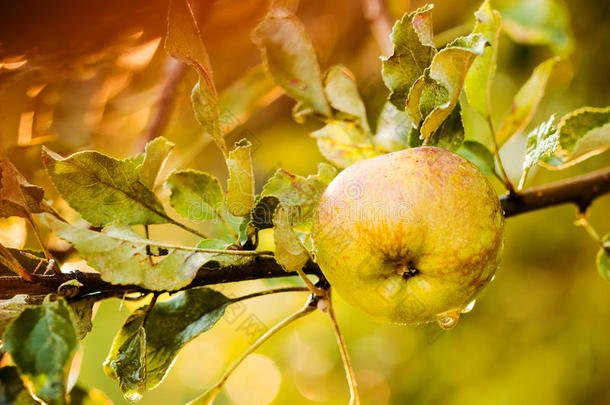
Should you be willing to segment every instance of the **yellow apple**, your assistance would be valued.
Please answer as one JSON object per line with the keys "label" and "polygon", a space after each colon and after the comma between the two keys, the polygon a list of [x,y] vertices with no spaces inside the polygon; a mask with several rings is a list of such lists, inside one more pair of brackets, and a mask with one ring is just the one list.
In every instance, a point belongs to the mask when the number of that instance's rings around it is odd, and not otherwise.
{"label": "yellow apple", "polygon": [[442,326],[450,326],[492,277],[498,265],[502,249],[504,217],[498,197],[488,180],[475,165],[448,150],[434,147],[420,147],[396,152],[360,161],[347,168],[332,181],[324,193],[316,210],[313,232],[315,258],[326,278],[344,300],[382,322],[409,324],[439,320]]}

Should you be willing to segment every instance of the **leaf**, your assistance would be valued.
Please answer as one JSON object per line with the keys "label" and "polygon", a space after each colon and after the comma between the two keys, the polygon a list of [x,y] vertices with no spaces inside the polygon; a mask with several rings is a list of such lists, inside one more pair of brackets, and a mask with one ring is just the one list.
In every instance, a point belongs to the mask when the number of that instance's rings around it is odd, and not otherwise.
{"label": "leaf", "polygon": [[226,161],[229,173],[229,178],[227,182],[226,205],[228,210],[232,215],[239,216],[243,216],[250,212],[254,205],[254,173],[251,155],[251,143],[244,139],[236,144],[236,148],[230,152]]}
{"label": "leaf", "polygon": [[573,46],[573,40],[570,25],[570,13],[564,2],[560,0],[513,0],[507,1],[496,1],[503,18],[503,29],[511,38],[517,42],[533,45],[548,45],[557,54],[564,56],[572,52]]}
{"label": "leaf", "polygon": [[374,142],[377,146],[385,151],[391,152],[401,150],[409,147],[408,141],[410,132],[413,127],[407,113],[396,108],[390,101],[386,101],[377,122],[377,130],[374,138]]}
{"label": "leaf", "polygon": [[343,66],[338,65],[332,67],[327,71],[325,80],[324,89],[327,98],[331,106],[339,111],[357,119],[359,123],[366,132],[370,132],[365,106],[359,94],[357,85],[353,76],[349,70]]}
{"label": "leaf", "polygon": [[486,175],[493,175],[495,171],[495,163],[494,156],[490,150],[484,145],[478,142],[467,140],[462,143],[461,147],[457,150],[457,154],[463,157],[473,163]]}
{"label": "leaf", "polygon": [[222,217],[224,210],[224,194],[217,178],[206,173],[190,169],[188,170],[176,171],[172,172],[166,181],[166,185],[171,189],[170,203],[175,210],[183,217],[196,221],[217,219]]}
{"label": "leaf", "polygon": [[199,73],[199,82],[195,85],[191,96],[196,118],[224,153],[227,151],[220,123],[218,105],[218,97],[213,79],[213,75],[209,58],[206,48],[202,40],[200,31],[193,13],[189,0],[170,0],[169,7],[167,33],[165,41],[165,49],[168,54],[192,66]]}
{"label": "leaf", "polygon": [[52,301],[47,297],[42,306],[25,309],[9,326],[3,335],[4,348],[11,356],[19,369],[21,375],[31,387],[35,395],[48,403],[59,404],[66,404],[66,393],[68,372],[72,358],[78,346],[78,339],[74,325],[73,317],[66,301],[62,298]]}
{"label": "leaf", "polygon": [[163,137],[158,137],[147,143],[145,147],[145,151],[142,164],[139,168],[140,174],[140,181],[147,187],[152,190],[154,187],[157,177],[169,154],[174,147],[174,144]]}
{"label": "leaf", "polygon": [[409,94],[407,104],[407,111],[413,123],[420,127],[421,136],[424,140],[436,131],[457,105],[467,72],[476,57],[482,55],[484,48],[488,43],[487,39],[481,34],[472,34],[466,37],[457,38],[434,56],[430,66],[425,72],[414,84]]}
{"label": "leaf", "polygon": [[227,134],[238,126],[245,122],[252,112],[267,105],[284,92],[269,78],[261,64],[251,69],[243,76],[235,81],[220,93],[219,107],[220,121],[223,133]]}
{"label": "leaf", "polygon": [[[8,250],[21,266],[30,273],[40,272],[45,270],[48,264],[43,252],[24,249],[18,249],[8,248]],[[0,276],[13,276],[15,275],[14,271],[4,265],[0,261]],[[0,297],[2,297],[1,293]]]}
{"label": "leaf", "polygon": [[299,239],[290,222],[290,218],[285,209],[280,206],[275,212],[273,220],[274,227],[275,259],[286,271],[294,271],[302,269],[309,260],[309,254]]}
{"label": "leaf", "polygon": [[394,25],[390,38],[394,46],[392,55],[386,58],[382,58],[382,78],[387,88],[391,90],[389,101],[401,111],[405,109],[407,97],[410,89],[414,82],[423,74],[425,69],[429,66],[436,52],[433,42],[431,11],[434,6],[429,4],[403,16],[403,18]]}
{"label": "leaf", "polygon": [[[211,261],[224,265],[247,263],[257,253],[203,249],[164,244],[142,238],[126,225],[121,223],[115,223],[107,227],[101,232],[78,228],[51,217],[48,214],[41,218],[48,226],[62,238],[73,244],[83,258],[92,267],[100,272],[103,280],[115,284],[134,284],[153,291],[175,291],[188,285],[194,277],[201,266]],[[148,255],[149,250],[152,254]]]}
{"label": "leaf", "polygon": [[36,405],[40,403],[33,399],[24,385],[19,375],[17,367],[11,366],[7,366],[0,368],[0,403],[3,404],[26,405]]}
{"label": "leaf", "polygon": [[476,22],[473,33],[479,33],[486,37],[489,41],[489,46],[483,51],[483,55],[475,59],[467,73],[464,85],[464,91],[471,106],[480,114],[485,117],[488,115],[488,108],[491,82],[495,74],[499,37],[501,25],[501,17],[499,12],[491,7],[490,0],[486,0],[475,14]]}
{"label": "leaf", "polygon": [[459,149],[464,139],[464,125],[463,127],[460,111],[460,107],[458,104],[448,117],[444,120],[440,126],[429,138],[427,142],[427,146],[434,146],[448,149],[455,152]]}
{"label": "leaf", "polygon": [[337,172],[335,168],[327,164],[321,163],[318,166],[318,173],[305,178],[280,169],[269,179],[263,188],[261,195],[261,200],[266,197],[274,197],[278,199],[284,209],[286,209],[290,216],[290,220],[293,225],[311,225],[314,210],[325,189],[335,176]]}
{"label": "leaf", "polygon": [[27,218],[29,213],[33,213],[52,212],[44,201],[44,190],[40,187],[30,184],[18,171],[8,158],[2,149],[0,149],[0,217],[18,216]]}
{"label": "leaf", "polygon": [[535,164],[548,158],[554,154],[559,144],[559,134],[555,125],[556,119],[556,115],[552,115],[549,120],[543,123],[529,133],[527,139],[527,148],[523,165],[524,178],[527,173]]}
{"label": "leaf", "polygon": [[367,133],[358,125],[351,122],[335,120],[330,120],[324,127],[311,133],[311,136],[317,139],[317,144],[320,151],[325,158],[338,167],[345,168],[358,161],[372,157],[378,156],[371,136]]}
{"label": "leaf", "polygon": [[583,107],[572,112],[562,117],[558,125],[559,143],[558,147],[553,156],[547,159],[543,162],[544,166],[550,169],[562,169],[582,161],[590,157],[598,154],[610,148],[610,107],[601,108],[589,107]]}
{"label": "leaf", "polygon": [[252,36],[254,41],[261,51],[265,66],[274,80],[289,96],[302,103],[313,111],[324,116],[330,116],[331,112],[325,97],[322,82],[321,74],[314,47],[301,22],[287,9],[275,6],[271,9],[264,19],[255,29]]}
{"label": "leaf", "polygon": [[86,335],[90,332],[92,328],[93,306],[96,301],[96,297],[88,297],[69,302],[74,318],[77,335],[80,340],[84,339]]}
{"label": "leaf", "polygon": [[602,239],[602,243],[603,245],[600,249],[597,255],[596,261],[599,273],[606,280],[610,281],[610,234],[606,234]]}
{"label": "leaf", "polygon": [[79,385],[76,385],[70,393],[70,405],[112,405],[112,402],[104,393],[97,389],[86,388]]}
{"label": "leaf", "polygon": [[531,120],[545,91],[546,84],[554,66],[559,59],[554,57],[543,62],[535,68],[531,76],[519,90],[513,100],[511,110],[504,120],[500,128],[497,132],[497,141],[499,146],[503,145],[513,136],[518,134],[525,129]]}
{"label": "leaf", "polygon": [[226,307],[230,302],[229,298],[209,288],[194,288],[176,294],[166,301],[156,303],[146,319],[146,306],[138,309],[131,315],[116,336],[109,354],[104,364],[106,374],[118,380],[122,390],[130,400],[139,398],[145,389],[153,389],[163,380],[179,351],[184,345],[202,333],[210,329],[223,315]]}
{"label": "leaf", "polygon": [[81,214],[84,219],[94,226],[103,226],[117,220],[131,225],[142,224],[154,224],[167,223],[169,219],[161,203],[154,193],[141,182],[138,168],[133,160],[118,160],[98,152],[90,151],[79,152],[65,158],[43,147],[43,160],[48,174],[56,188],[69,205]]}
{"label": "leaf", "polygon": [[19,294],[7,299],[0,300],[0,337],[4,333],[9,324],[21,314],[25,309],[38,306],[42,304],[44,296],[33,295],[33,296],[23,294]]}
{"label": "leaf", "polygon": [[195,246],[198,248],[202,249],[225,250],[231,245],[231,243],[218,239],[206,239],[201,241]]}

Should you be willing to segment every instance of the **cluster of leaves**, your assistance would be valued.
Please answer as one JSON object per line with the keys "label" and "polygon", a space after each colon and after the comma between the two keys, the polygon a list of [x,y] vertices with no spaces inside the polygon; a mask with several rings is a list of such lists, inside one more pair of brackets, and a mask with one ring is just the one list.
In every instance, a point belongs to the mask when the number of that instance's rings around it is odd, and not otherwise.
{"label": "cluster of leaves", "polygon": [[[257,234],[261,229],[273,228],[276,260],[286,271],[299,271],[312,258],[311,229],[313,213],[321,194],[340,169],[366,158],[421,145],[449,148],[477,164],[485,174],[498,176],[494,155],[503,144],[527,128],[542,97],[557,57],[541,63],[514,97],[513,106],[496,133],[491,122],[490,89],[496,67],[498,40],[502,26],[501,15],[486,1],[476,13],[476,23],[471,34],[451,41],[439,50],[434,44],[431,18],[432,6],[422,7],[397,21],[392,32],[393,54],[382,61],[382,79],[391,92],[375,125],[371,125],[354,76],[344,66],[333,66],[323,72],[318,63],[314,47],[298,18],[286,9],[274,6],[253,33],[253,41],[260,47],[265,69],[275,84],[297,101],[292,114],[297,123],[312,118],[323,121],[323,126],[312,133],[322,154],[332,164],[320,163],[316,174],[304,177],[279,169],[255,195],[252,146],[245,138],[229,148],[224,137],[233,128],[219,118],[225,103],[237,103],[236,112],[248,109],[239,84],[220,94],[216,90],[208,56],[188,1],[174,0],[170,4],[165,48],[169,54],[191,65],[200,77],[191,94],[196,118],[222,151],[229,175],[225,190],[215,176],[195,170],[176,170],[160,181],[159,174],[174,145],[160,136],[147,144],[144,153],[121,160],[90,150],[64,157],[44,148],[43,161],[48,174],[61,197],[91,226],[87,229],[69,224],[45,202],[42,188],[27,183],[5,156],[0,154],[0,216],[24,216],[35,229],[42,224],[72,244],[81,257],[109,283],[136,285],[153,292],[174,292],[187,288],[198,272],[210,267],[241,265],[269,252],[257,251]],[[3,367],[0,394],[8,401],[33,402],[30,393],[48,403],[107,403],[100,393],[68,385],[67,375],[79,341],[91,327],[91,308],[95,298],[70,301],[70,292],[80,286],[72,281],[47,297],[13,296],[0,301],[0,327],[4,351],[11,354],[15,367]],[[174,294],[169,300],[135,310],[116,335],[103,369],[116,380],[128,400],[136,400],[163,380],[181,347],[216,324],[233,300],[209,288],[191,288]],[[553,116],[529,134],[522,186],[530,169],[538,163],[551,168],[564,168],[610,147],[610,109],[586,107],[565,115],[557,124]],[[47,252],[18,251],[0,247],[0,275],[18,274],[32,282],[41,270],[53,271],[54,264]],[[202,238],[196,246],[178,246],[147,239],[148,226],[171,223]],[[494,136],[486,144],[468,132],[467,113],[471,111],[487,120]],[[251,99],[271,86],[259,67],[248,74],[243,83],[254,83]],[[600,240],[599,267],[610,278],[609,236]],[[170,190],[169,206],[191,224],[187,225],[169,215],[158,193],[160,182]],[[202,221],[214,221],[222,230],[209,239],[195,226]],[[557,39],[556,48],[565,51],[567,44],[545,30],[539,37]],[[145,236],[135,231],[133,226],[144,226]],[[516,37],[514,25],[508,24],[507,32]]]}

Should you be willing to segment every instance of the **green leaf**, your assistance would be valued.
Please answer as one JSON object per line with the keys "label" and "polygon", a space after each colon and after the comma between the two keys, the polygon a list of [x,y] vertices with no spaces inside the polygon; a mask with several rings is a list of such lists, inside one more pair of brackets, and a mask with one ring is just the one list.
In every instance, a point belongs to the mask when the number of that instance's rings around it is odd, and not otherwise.
{"label": "green leaf", "polygon": [[318,173],[305,178],[280,169],[270,178],[263,188],[261,195],[261,200],[266,197],[273,197],[278,199],[283,208],[287,210],[290,216],[290,222],[294,225],[301,225],[310,226],[315,208],[325,189],[335,176],[337,172],[335,168],[327,164],[321,163],[318,166]]}
{"label": "green leaf", "polygon": [[165,41],[165,49],[168,54],[192,66],[199,73],[199,82],[195,85],[191,96],[196,118],[225,154],[227,150],[221,128],[218,106],[219,101],[213,79],[213,75],[209,58],[206,48],[202,40],[201,34],[192,10],[189,0],[171,0],[169,5],[167,33]]}
{"label": "green leaf", "polygon": [[29,213],[33,213],[52,212],[44,201],[44,190],[40,187],[31,184],[24,178],[10,161],[2,149],[0,149],[0,217],[18,216],[27,218]]}
{"label": "green leaf", "polygon": [[101,232],[78,228],[58,220],[47,214],[40,218],[62,238],[73,244],[83,258],[92,267],[100,272],[103,280],[115,284],[133,284],[155,291],[175,291],[188,285],[196,274],[200,267],[211,261],[225,265],[247,263],[256,253],[250,252],[226,251],[194,248],[160,243],[142,238],[125,224],[115,223],[107,227]]}
{"label": "green leaf", "polygon": [[556,119],[556,115],[552,115],[549,120],[543,123],[529,133],[527,139],[527,148],[523,166],[524,175],[523,176],[523,181],[524,181],[527,173],[535,164],[548,158],[554,154],[559,144],[559,134],[555,125]]}
{"label": "green leaf", "polygon": [[598,154],[610,148],[610,107],[603,108],[587,107],[583,107],[563,116],[558,125],[559,141],[559,145],[553,156],[547,159],[543,162],[544,166],[551,169],[562,169],[582,161],[590,157]]}
{"label": "green leaf", "polygon": [[531,76],[519,90],[513,100],[511,110],[505,118],[500,128],[497,132],[497,141],[499,146],[504,145],[509,139],[518,134],[525,129],[531,120],[544,94],[547,82],[554,66],[559,59],[554,57],[543,62],[535,68]]}
{"label": "green leaf", "polygon": [[43,160],[48,174],[56,188],[69,205],[81,214],[84,219],[94,226],[103,226],[117,220],[131,225],[142,224],[154,224],[167,223],[169,219],[161,203],[152,191],[141,182],[140,173],[134,160],[119,160],[94,151],[79,152],[65,158],[43,147]]}
{"label": "green leaf", "polygon": [[610,281],[610,234],[606,234],[602,239],[603,248],[601,247],[597,255],[596,261],[599,272],[601,276],[605,279]]}
{"label": "green leaf", "polygon": [[495,163],[494,156],[490,150],[484,145],[478,142],[467,140],[462,143],[461,147],[457,150],[457,154],[463,157],[473,163],[486,175],[493,175],[495,171]]}
{"label": "green leaf", "polygon": [[330,120],[324,127],[311,133],[311,136],[317,139],[317,144],[320,151],[325,158],[338,167],[345,168],[358,161],[372,157],[377,156],[372,137],[358,124],[351,122],[335,120]]}
{"label": "green leaf", "polygon": [[19,375],[17,367],[8,366],[0,368],[0,403],[3,404],[26,405],[36,405],[40,403],[33,399],[24,385]]}
{"label": "green leaf", "polygon": [[231,243],[218,239],[206,239],[201,241],[195,246],[198,248],[202,249],[225,250],[231,245]]}
{"label": "green leaf", "polygon": [[236,148],[230,152],[226,162],[229,173],[229,178],[227,182],[226,205],[228,210],[232,215],[239,216],[243,216],[250,212],[254,205],[254,172],[252,163],[251,150],[252,144],[248,141],[244,139],[236,144]]}
{"label": "green leaf", "polygon": [[84,339],[87,334],[91,331],[92,327],[93,306],[96,301],[96,297],[88,297],[69,302],[70,307],[74,316],[75,324],[77,335],[80,340]]}
{"label": "green leaf", "polygon": [[457,105],[467,72],[476,57],[482,55],[488,41],[482,34],[472,34],[466,37],[457,38],[434,56],[430,66],[420,78],[414,83],[408,96],[407,109],[411,120],[420,128],[421,136],[425,139],[436,131]]}
{"label": "green leaf", "polygon": [[387,88],[391,90],[389,101],[400,110],[405,110],[406,102],[409,91],[414,82],[423,74],[425,69],[429,66],[436,52],[433,42],[431,11],[434,6],[429,4],[403,16],[403,18],[394,25],[390,38],[394,46],[392,56],[382,59],[382,78]]}
{"label": "green leaf", "polygon": [[440,126],[429,138],[427,144],[429,146],[435,146],[451,150],[455,152],[459,149],[464,139],[464,125],[463,127],[460,111],[460,107],[458,104],[448,117],[444,120]]}
{"label": "green leaf", "polygon": [[503,17],[503,29],[511,38],[517,42],[533,45],[548,45],[556,54],[565,56],[573,50],[573,41],[570,24],[570,13],[564,2],[560,0],[499,0],[495,2]]}
{"label": "green leaf", "polygon": [[413,127],[407,113],[396,108],[390,101],[386,101],[377,122],[377,130],[374,138],[374,142],[378,147],[384,151],[391,152],[401,150],[409,147],[409,135]]}
{"label": "green leaf", "polygon": [[287,9],[280,7],[273,7],[262,22],[257,26],[253,33],[253,39],[261,51],[265,66],[277,84],[284,89],[287,94],[315,112],[329,117],[331,112],[324,94],[321,75],[314,47],[301,22]]}
{"label": "green leaf", "polygon": [[243,76],[231,84],[221,92],[219,103],[220,122],[223,133],[227,134],[241,124],[257,109],[265,106],[276,98],[283,91],[269,78],[261,64],[251,69]]}
{"label": "green leaf", "polygon": [[194,288],[176,294],[167,301],[156,303],[146,318],[146,307],[141,307],[132,314],[115,337],[108,357],[104,363],[104,371],[110,376],[118,380],[122,390],[129,400],[139,399],[145,389],[153,389],[163,380],[180,349],[191,340],[210,329],[223,315],[226,307],[231,301],[226,296],[208,288]]}
{"label": "green leaf", "polygon": [[23,294],[19,294],[7,299],[0,300],[0,336],[2,335],[11,322],[19,316],[25,309],[38,306],[42,304],[44,296],[34,295],[32,296]]}
{"label": "green leaf", "polygon": [[294,271],[302,269],[309,260],[309,254],[298,237],[291,224],[289,215],[284,208],[280,206],[275,212],[273,220],[274,227],[275,259],[286,271]]}
{"label": "green leaf", "polygon": [[158,137],[147,143],[145,147],[145,151],[142,164],[139,168],[141,182],[147,187],[152,190],[154,186],[159,173],[175,144],[162,137]]}
{"label": "green leaf", "polygon": [[172,172],[166,181],[166,185],[171,189],[170,203],[175,210],[183,217],[196,221],[209,220],[221,218],[225,209],[224,200],[224,194],[217,178],[206,173],[190,169],[188,170],[176,171]]}
{"label": "green leaf", "polygon": [[74,325],[73,317],[66,302],[62,297],[52,302],[48,297],[42,306],[25,309],[9,326],[3,335],[4,349],[8,352],[19,369],[21,376],[30,384],[35,395],[48,403],[59,404],[67,403],[66,398],[67,379],[71,361],[78,346],[78,339]]}
{"label": "green leaf", "polygon": [[495,74],[498,48],[498,43],[501,24],[501,18],[500,14],[497,10],[493,10],[490,4],[490,0],[486,0],[475,14],[477,20],[473,33],[480,33],[488,39],[490,45],[483,51],[483,55],[475,59],[467,74],[464,85],[464,91],[471,106],[480,114],[485,117],[487,116],[491,82]]}
{"label": "green leaf", "polygon": [[331,106],[335,109],[341,112],[357,119],[359,124],[368,132],[370,132],[365,106],[359,94],[355,80],[351,72],[343,66],[337,65],[330,68],[326,74],[324,91]]}
{"label": "green leaf", "polygon": [[70,405],[112,405],[112,402],[104,393],[97,389],[93,388],[87,388],[77,385],[71,390],[70,395]]}

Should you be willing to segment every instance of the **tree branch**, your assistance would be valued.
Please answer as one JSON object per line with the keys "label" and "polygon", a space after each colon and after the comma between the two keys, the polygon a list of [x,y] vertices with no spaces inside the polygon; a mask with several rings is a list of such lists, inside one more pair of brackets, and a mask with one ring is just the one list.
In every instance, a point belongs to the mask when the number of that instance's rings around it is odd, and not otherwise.
{"label": "tree branch", "polygon": [[508,193],[500,198],[505,213],[505,217],[510,217],[540,209],[567,203],[573,203],[577,205],[581,211],[585,210],[595,198],[610,192],[610,168],[606,168],[592,173],[537,187],[527,189],[518,193]]}
{"label": "tree branch", "polygon": [[[576,204],[583,212],[595,198],[610,192],[610,167],[602,170],[581,176],[525,190],[519,193],[507,194],[500,198],[506,217],[510,217],[540,209],[566,203]],[[57,292],[59,285],[76,278],[82,285],[76,295],[70,297],[71,300],[92,296],[102,299],[122,296],[128,293],[141,293],[146,294],[154,292],[136,285],[114,285],[102,280],[100,274],[76,272],[66,274],[34,275],[35,281],[30,281],[18,276],[0,276],[0,299],[10,298],[17,294],[44,295]],[[220,268],[202,267],[193,280],[185,289],[202,286],[250,280],[296,276],[296,272],[287,272],[271,257],[260,256],[245,264]],[[321,272],[317,264],[309,261],[303,270],[307,274],[321,276]]]}

